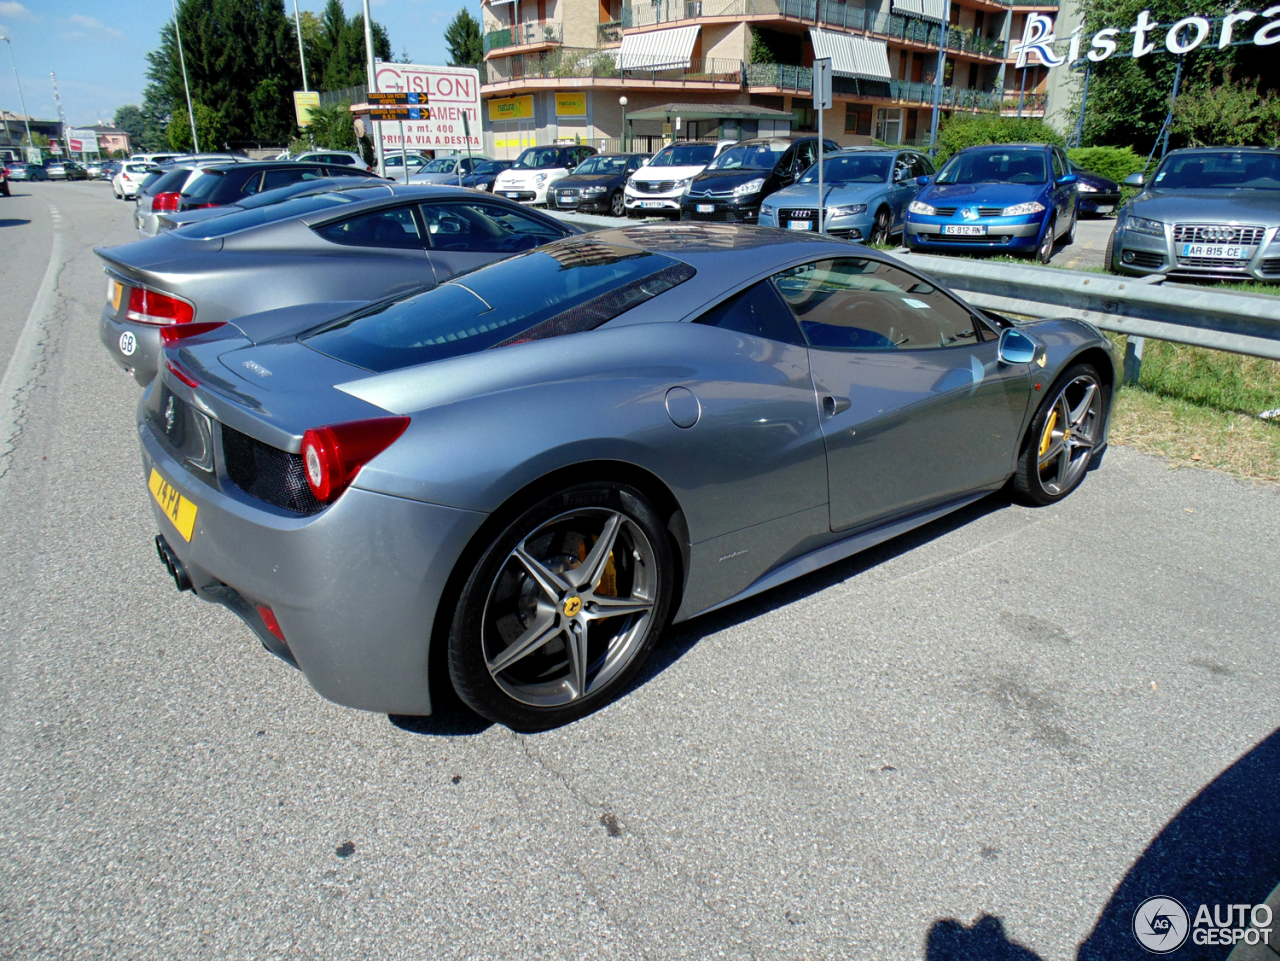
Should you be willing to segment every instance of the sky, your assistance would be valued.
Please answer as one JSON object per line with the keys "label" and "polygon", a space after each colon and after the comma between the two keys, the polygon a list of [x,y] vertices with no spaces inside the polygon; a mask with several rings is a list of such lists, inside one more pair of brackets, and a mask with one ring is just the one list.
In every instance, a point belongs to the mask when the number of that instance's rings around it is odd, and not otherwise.
{"label": "sky", "polygon": [[[15,61],[28,114],[40,119],[58,119],[51,74],[55,73],[66,119],[73,127],[111,120],[117,107],[127,104],[140,105],[145,84],[146,54],[158,46],[159,31],[173,18],[170,0],[0,0],[0,34],[11,39],[0,52],[0,107],[22,114],[14,73]],[[415,64],[445,64],[447,60],[442,32],[457,10],[468,4],[479,18],[478,0],[370,0],[373,20],[387,27],[397,59],[406,50]],[[320,12],[326,0],[298,0],[298,10]],[[349,17],[362,12],[361,0],[343,0]],[[293,15],[293,0],[284,0],[288,14]]]}

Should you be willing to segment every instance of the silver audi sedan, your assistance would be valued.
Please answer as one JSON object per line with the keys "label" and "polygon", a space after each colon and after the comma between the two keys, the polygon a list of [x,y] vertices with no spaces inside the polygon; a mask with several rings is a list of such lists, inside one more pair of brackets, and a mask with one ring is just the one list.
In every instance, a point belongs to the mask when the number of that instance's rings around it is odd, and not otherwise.
{"label": "silver audi sedan", "polygon": [[436,283],[473,267],[580,232],[578,228],[506,200],[459,188],[380,184],[333,189],[229,214],[118,247],[95,249],[108,275],[107,295],[100,320],[100,339],[112,358],[145,386],[155,377],[163,329],[170,326],[224,321],[247,314],[296,304],[340,300],[359,303]]}
{"label": "silver audi sedan", "polygon": [[161,558],[178,586],[236,612],[269,650],[300,669],[323,696],[355,708],[413,715],[432,711],[431,680],[448,681],[467,705],[492,720],[520,729],[546,728],[580,717],[623,691],[667,626],[759,593],[935,519],[1009,484],[1031,504],[1055,503],[1078,486],[1104,450],[1117,357],[1106,337],[1072,319],[1023,324],[972,308],[935,282],[877,251],[816,235],[729,225],[680,224],[616,229],[579,236],[485,266],[424,291],[357,307],[316,304],[165,331],[164,368],[139,405],[138,428]]}
{"label": "silver audi sedan", "polygon": [[1192,278],[1280,281],[1280,150],[1261,148],[1199,148],[1170,151],[1148,182],[1142,174],[1131,175],[1124,183],[1145,189],[1120,210],[1104,258],[1111,270],[1125,274],[1162,274]]}

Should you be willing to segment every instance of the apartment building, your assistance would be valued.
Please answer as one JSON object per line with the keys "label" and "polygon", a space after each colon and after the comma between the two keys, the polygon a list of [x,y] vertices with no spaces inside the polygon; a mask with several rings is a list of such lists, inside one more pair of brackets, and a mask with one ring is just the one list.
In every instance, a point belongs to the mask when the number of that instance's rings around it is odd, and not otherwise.
{"label": "apartment building", "polygon": [[481,88],[486,149],[494,157],[515,157],[524,146],[577,140],[605,149],[653,149],[665,138],[743,138],[768,133],[817,131],[811,94],[813,59],[829,56],[833,62],[834,104],[823,116],[824,133],[843,144],[927,142],[940,44],[946,43],[940,101],[942,111],[990,111],[1043,117],[1048,69],[1033,65],[1020,72],[1009,54],[1029,12],[1057,12],[1055,0],[653,0],[484,0],[482,7],[485,51]]}

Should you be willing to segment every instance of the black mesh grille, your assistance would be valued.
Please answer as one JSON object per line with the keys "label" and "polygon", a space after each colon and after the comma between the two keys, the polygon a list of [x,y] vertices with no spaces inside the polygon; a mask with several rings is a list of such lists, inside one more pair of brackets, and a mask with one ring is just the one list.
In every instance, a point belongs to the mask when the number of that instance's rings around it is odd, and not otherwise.
{"label": "black mesh grille", "polygon": [[302,456],[273,447],[224,425],[221,430],[227,476],[245,493],[275,506],[303,514],[317,513],[325,506],[314,497],[306,480]]}
{"label": "black mesh grille", "polygon": [[1248,263],[1248,259],[1229,259],[1205,257],[1183,257],[1179,256],[1177,261],[1180,266],[1205,268],[1244,269]]}
{"label": "black mesh grille", "polygon": [[1124,260],[1122,257],[1122,262],[1135,266],[1150,268],[1158,268],[1164,265],[1164,256],[1158,253],[1138,251],[1126,251],[1126,253],[1132,253],[1133,257],[1129,260]]}
{"label": "black mesh grille", "polygon": [[729,223],[755,223],[756,219],[754,210],[744,210],[730,207],[709,212],[701,212],[691,207],[683,207],[681,216],[683,220]]}
{"label": "black mesh grille", "polygon": [[1003,208],[999,207],[978,207],[978,213],[980,217],[994,217],[1001,216],[1003,212]]}
{"label": "black mesh grille", "polygon": [[1280,258],[1268,258],[1263,261],[1261,267],[1261,272],[1268,274],[1280,274]]}
{"label": "black mesh grille", "polygon": [[1264,226],[1226,224],[1175,224],[1173,230],[1173,239],[1177,242],[1207,244],[1258,245],[1262,240],[1267,230]]}
{"label": "black mesh grille", "polygon": [[936,207],[935,212],[937,216],[945,217],[949,217],[954,215],[957,209],[958,208],[954,207]]}
{"label": "black mesh grille", "polygon": [[666,193],[672,191],[675,187],[675,180],[663,181],[652,181],[634,180],[632,184],[634,191],[642,193]]}
{"label": "black mesh grille", "polygon": [[919,238],[931,243],[962,244],[972,244],[993,246],[998,245],[1007,245],[1011,238],[1006,235],[940,235],[918,234]]}

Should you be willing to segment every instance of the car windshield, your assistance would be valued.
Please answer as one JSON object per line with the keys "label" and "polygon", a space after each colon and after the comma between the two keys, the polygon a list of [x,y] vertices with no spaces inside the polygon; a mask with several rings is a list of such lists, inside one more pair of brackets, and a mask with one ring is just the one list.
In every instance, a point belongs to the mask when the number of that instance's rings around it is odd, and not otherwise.
{"label": "car windshield", "polygon": [[507,165],[495,162],[480,162],[474,167],[474,174],[484,174],[500,172],[505,169]]}
{"label": "car windshield", "polygon": [[238,212],[178,228],[174,234],[194,239],[208,239],[224,236],[259,225],[328,209],[338,205],[352,203],[356,199],[339,192],[326,192],[292,199],[254,209],[243,209]]}
{"label": "car windshield", "polygon": [[529,148],[524,151],[515,162],[513,167],[517,169],[536,169],[560,165],[560,151],[555,148]]}
{"label": "car windshield", "polygon": [[427,173],[448,173],[453,171],[456,163],[455,158],[442,158],[430,162],[425,165],[420,172]]}
{"label": "car windshield", "polygon": [[626,170],[628,157],[602,156],[593,156],[582,163],[572,172],[576,175],[583,174],[620,174]]}
{"label": "car windshield", "polygon": [[1039,149],[995,147],[966,151],[951,158],[937,177],[938,184],[967,184],[990,183],[1033,184],[1044,183],[1047,178],[1046,153]]}
{"label": "car windshield", "polygon": [[707,170],[772,170],[790,146],[789,142],[779,142],[737,145],[728,149],[708,164]]}
{"label": "car windshield", "polygon": [[692,277],[692,267],[658,254],[594,241],[581,241],[569,244],[557,244],[485,266],[407,299],[378,304],[299,339],[310,347],[346,363],[379,372],[404,368],[490,348],[588,330]]}
{"label": "car windshield", "polygon": [[[831,157],[823,162],[823,179],[825,184],[852,183],[865,183],[869,184],[884,183],[888,177],[892,158],[888,155],[850,155]],[[801,179],[800,183],[816,183],[818,179],[818,172],[816,164],[808,170]]]}
{"label": "car windshield", "polygon": [[690,143],[668,145],[660,151],[648,162],[647,166],[655,167],[704,166],[714,158],[716,146],[712,144]]}
{"label": "car windshield", "polygon": [[1251,189],[1280,190],[1280,154],[1251,151],[1207,151],[1187,154],[1175,154],[1165,159],[1150,185],[1162,189]]}

